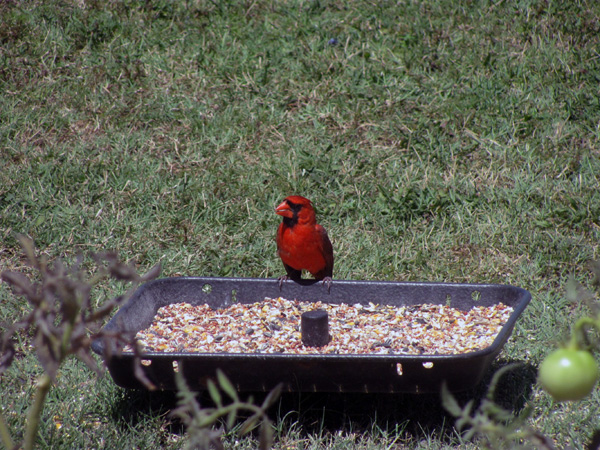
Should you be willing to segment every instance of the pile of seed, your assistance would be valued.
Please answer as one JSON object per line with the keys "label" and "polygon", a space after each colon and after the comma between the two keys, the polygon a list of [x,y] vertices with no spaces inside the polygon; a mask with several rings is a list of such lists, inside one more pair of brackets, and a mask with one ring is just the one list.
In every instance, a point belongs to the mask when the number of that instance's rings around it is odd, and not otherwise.
{"label": "pile of seed", "polygon": [[[489,307],[477,306],[466,312],[444,305],[426,304],[411,306],[395,306],[370,303],[366,305],[329,304],[320,302],[304,302],[279,298],[250,304],[236,304],[220,309],[212,309],[207,305],[192,306],[186,303],[176,303],[160,308],[150,327],[137,333],[137,337],[144,351],[168,353],[176,352],[193,353],[273,353],[300,354],[360,354],[443,355],[467,353],[489,347],[514,309],[501,303]],[[325,346],[318,348],[304,346],[301,341],[300,320],[302,312],[320,309],[328,312],[331,341]]]}

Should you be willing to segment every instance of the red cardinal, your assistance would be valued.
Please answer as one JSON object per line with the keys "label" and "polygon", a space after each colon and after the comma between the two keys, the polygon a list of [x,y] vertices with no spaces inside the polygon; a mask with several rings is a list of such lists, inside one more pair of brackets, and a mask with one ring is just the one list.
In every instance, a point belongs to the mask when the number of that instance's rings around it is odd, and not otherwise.
{"label": "red cardinal", "polygon": [[294,280],[300,280],[303,269],[309,272],[318,280],[322,280],[330,287],[334,261],[333,249],[325,228],[316,223],[315,212],[310,201],[304,197],[294,195],[286,198],[275,210],[276,214],[281,215],[283,220],[278,229],[276,240],[278,252],[288,275],[280,278],[280,288],[283,281],[289,277]]}

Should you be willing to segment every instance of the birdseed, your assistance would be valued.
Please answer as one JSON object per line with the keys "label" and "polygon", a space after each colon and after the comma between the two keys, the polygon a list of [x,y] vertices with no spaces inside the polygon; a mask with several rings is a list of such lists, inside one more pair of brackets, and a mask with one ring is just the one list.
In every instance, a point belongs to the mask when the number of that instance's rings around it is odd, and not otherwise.
{"label": "birdseed", "polygon": [[[137,333],[137,339],[145,352],[222,353],[348,354],[441,355],[460,354],[480,350],[490,346],[514,309],[501,303],[490,306],[476,306],[466,312],[445,305],[427,304],[408,306],[397,306],[371,303],[350,305],[268,298],[263,301],[250,304],[236,304],[215,310],[207,305],[193,306],[187,303],[174,303],[159,309],[150,327]],[[303,312],[317,309],[326,310],[329,316],[329,330],[331,337],[329,344],[318,348],[303,346],[300,330],[300,318]]]}

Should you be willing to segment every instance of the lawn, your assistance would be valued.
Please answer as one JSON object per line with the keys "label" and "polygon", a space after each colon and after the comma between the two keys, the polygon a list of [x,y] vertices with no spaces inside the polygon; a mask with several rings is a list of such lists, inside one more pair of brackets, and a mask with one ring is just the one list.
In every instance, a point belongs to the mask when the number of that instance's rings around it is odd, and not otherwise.
{"label": "lawn", "polygon": [[[313,200],[320,223],[327,228],[335,250],[334,279],[500,283],[528,288],[533,298],[493,369],[514,361],[522,364],[499,385],[499,401],[517,413],[528,403],[534,408],[527,423],[552,439],[558,447],[583,448],[599,424],[600,389],[580,403],[555,403],[536,383],[536,368],[544,356],[568,337],[571,324],[587,310],[569,301],[564,290],[570,276],[590,287],[589,261],[600,259],[600,6],[592,1],[521,0],[517,1],[292,1],[110,0],[7,0],[0,5],[0,270],[26,270],[16,233],[28,234],[42,254],[71,261],[80,253],[114,250],[144,272],[160,261],[164,275],[278,277],[284,273],[273,241],[279,220],[273,209],[287,194],[301,194]],[[285,394],[272,411],[276,431],[274,449],[480,448],[482,441],[464,442],[437,396]],[[167,414],[174,405],[173,394],[122,391],[108,376],[99,379],[77,360],[69,360],[62,368],[44,410],[39,448],[184,448],[185,430]],[[0,380],[3,412],[17,437],[40,371],[28,334],[20,334],[17,359]],[[2,282],[0,286],[0,322],[13,322],[28,306]],[[255,439],[227,437],[227,448],[254,448]],[[98,304],[120,288],[107,282],[95,293]],[[485,386],[458,399],[461,405],[485,392]]]}

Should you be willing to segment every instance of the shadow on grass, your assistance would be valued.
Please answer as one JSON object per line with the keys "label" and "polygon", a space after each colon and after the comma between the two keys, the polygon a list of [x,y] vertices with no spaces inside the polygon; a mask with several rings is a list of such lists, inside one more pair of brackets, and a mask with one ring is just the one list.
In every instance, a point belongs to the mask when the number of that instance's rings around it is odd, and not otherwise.
{"label": "shadow on grass", "polygon": [[[342,430],[358,433],[372,431],[374,427],[389,433],[404,433],[420,440],[432,434],[443,440],[455,440],[454,419],[442,406],[440,394],[391,394],[383,393],[373,394],[351,393],[285,393],[275,407],[277,420],[284,418],[308,434],[333,433]],[[496,403],[518,415],[531,395],[536,379],[536,367],[523,363],[503,377],[496,389]],[[461,406],[473,398],[476,398],[476,405],[486,396],[489,383],[495,371],[509,362],[497,361],[488,372],[482,382],[475,388],[453,394]]]}
{"label": "shadow on grass", "polygon": [[[124,429],[131,427],[134,428],[148,421],[149,418],[153,418],[161,416],[165,417],[176,407],[177,401],[177,396],[175,391],[158,391],[152,392],[144,390],[129,390],[121,389],[123,395],[118,398],[112,406],[112,418],[116,425]],[[173,424],[173,430],[170,431],[177,434],[182,434],[184,430],[179,424]]]}
{"label": "shadow on grass", "polygon": [[[270,415],[279,430],[294,430],[302,436],[334,434],[338,432],[368,433],[376,429],[389,433],[401,433],[421,440],[433,434],[442,441],[456,441],[455,420],[442,406],[440,394],[398,394],[380,393],[376,394],[354,393],[283,393],[270,411]],[[113,420],[122,427],[134,427],[151,417],[164,416],[170,433],[181,434],[185,432],[182,425],[176,420],[168,418],[168,413],[176,407],[177,397],[175,392],[167,391],[154,392],[131,390],[125,390],[123,395],[113,406]],[[536,380],[536,368],[530,364],[522,363],[506,374],[500,381],[496,389],[496,403],[518,415],[530,397]],[[495,371],[510,362],[498,360],[492,366],[481,383],[472,389],[454,394],[460,405],[464,405],[473,397],[477,403],[486,396],[489,383]],[[242,393],[241,398],[246,399],[252,394],[255,403],[261,403],[267,393]],[[197,395],[201,405],[212,406],[209,396],[205,391]]]}

